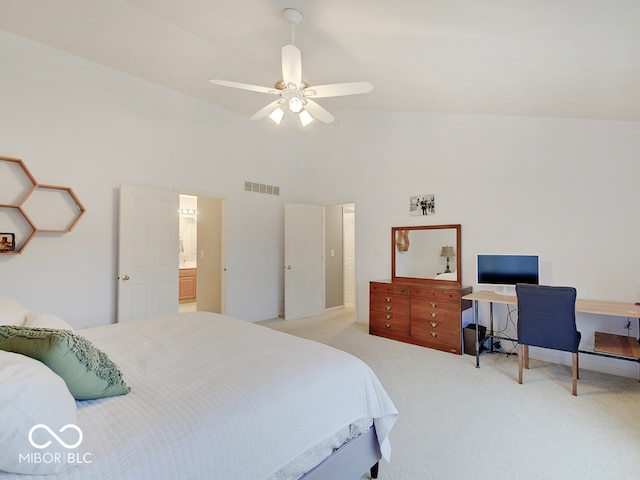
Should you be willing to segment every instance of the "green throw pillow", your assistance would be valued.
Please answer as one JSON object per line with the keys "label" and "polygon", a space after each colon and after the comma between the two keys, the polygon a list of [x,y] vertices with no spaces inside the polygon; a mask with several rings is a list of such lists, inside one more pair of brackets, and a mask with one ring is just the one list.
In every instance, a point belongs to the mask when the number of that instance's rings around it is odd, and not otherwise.
{"label": "green throw pillow", "polygon": [[86,339],[68,330],[40,328],[32,328],[12,326],[0,326],[0,349],[25,355],[41,361],[64,380],[70,392],[76,400],[83,400],[94,399],[114,396],[128,393],[131,389],[124,383],[121,373],[116,365],[108,358],[106,354],[98,349]]}

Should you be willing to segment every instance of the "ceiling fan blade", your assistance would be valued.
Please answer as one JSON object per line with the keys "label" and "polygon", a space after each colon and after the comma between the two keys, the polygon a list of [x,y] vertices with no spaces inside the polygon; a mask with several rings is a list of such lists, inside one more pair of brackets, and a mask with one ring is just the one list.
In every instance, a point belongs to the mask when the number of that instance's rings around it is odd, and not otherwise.
{"label": "ceiling fan blade", "polygon": [[263,93],[274,94],[279,94],[282,92],[275,88],[265,87],[249,84],[237,82],[215,79],[213,79],[208,81],[213,84],[228,87],[257,92]]}
{"label": "ceiling fan blade", "polygon": [[325,123],[332,123],[335,121],[335,117],[329,112],[317,103],[311,100],[307,99],[306,101],[305,108],[313,117]]}
{"label": "ceiling fan blade", "polygon": [[276,101],[270,103],[261,109],[252,116],[251,115],[251,120],[259,120],[266,117],[272,113],[276,108],[278,108],[280,100],[276,100]]}
{"label": "ceiling fan blade", "polygon": [[350,83],[341,83],[322,85],[305,88],[303,91],[304,96],[308,98],[322,98],[340,96],[369,93],[373,90],[373,85],[368,82],[352,82]]}
{"label": "ceiling fan blade", "polygon": [[283,81],[285,85],[294,84],[296,89],[302,82],[302,75],[301,54],[299,49],[293,45],[289,44],[282,47],[282,67]]}

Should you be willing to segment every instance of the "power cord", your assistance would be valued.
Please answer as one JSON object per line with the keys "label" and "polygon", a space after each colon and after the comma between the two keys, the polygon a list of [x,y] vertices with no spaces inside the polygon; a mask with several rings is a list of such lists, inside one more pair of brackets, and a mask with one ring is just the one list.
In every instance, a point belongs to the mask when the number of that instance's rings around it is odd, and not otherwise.
{"label": "power cord", "polygon": [[[510,325],[512,326],[514,331],[517,331],[517,326],[516,322],[513,317],[513,313],[517,311],[517,307],[513,307],[507,306],[507,321],[504,327],[501,329],[494,331],[494,334],[502,334],[506,336],[506,333]],[[493,347],[495,352],[505,354],[507,357],[511,355],[517,355],[517,342],[515,341],[503,340],[506,342],[511,342],[511,347],[506,349],[502,347],[501,343],[502,339],[501,339],[494,342]]]}

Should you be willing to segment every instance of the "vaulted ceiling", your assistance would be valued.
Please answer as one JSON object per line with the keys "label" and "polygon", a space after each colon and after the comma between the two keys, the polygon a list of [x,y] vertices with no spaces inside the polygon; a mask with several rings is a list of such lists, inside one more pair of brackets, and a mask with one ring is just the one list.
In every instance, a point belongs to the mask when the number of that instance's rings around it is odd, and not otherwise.
{"label": "vaulted ceiling", "polygon": [[212,77],[272,87],[282,77],[280,69],[281,46],[292,41],[292,29],[281,14],[286,6],[300,10],[305,18],[295,29],[295,44],[302,50],[303,79],[308,85],[369,80],[375,87],[370,94],[317,100],[338,117],[341,108],[417,112],[456,113],[640,121],[640,0],[248,0],[0,0],[0,28],[154,83],[203,100],[248,117],[272,100],[268,94],[229,89],[207,83]]}

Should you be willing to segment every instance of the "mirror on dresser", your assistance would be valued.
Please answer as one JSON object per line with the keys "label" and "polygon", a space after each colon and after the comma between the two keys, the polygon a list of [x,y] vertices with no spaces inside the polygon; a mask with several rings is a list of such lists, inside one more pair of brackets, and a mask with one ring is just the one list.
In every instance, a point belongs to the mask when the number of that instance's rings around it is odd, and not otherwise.
{"label": "mirror on dresser", "polygon": [[392,281],[418,281],[422,283],[428,283],[439,284],[443,282],[449,284],[454,283],[460,285],[462,281],[460,248],[461,244],[461,225],[457,224],[443,225],[392,227]]}

